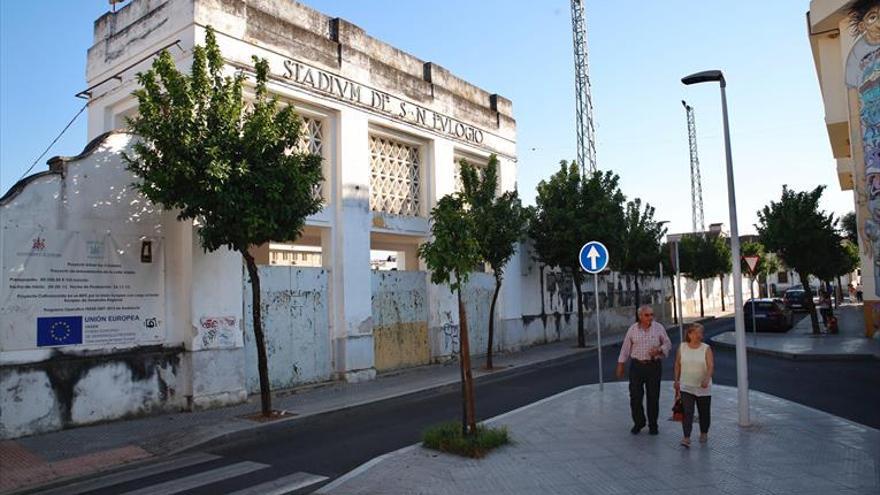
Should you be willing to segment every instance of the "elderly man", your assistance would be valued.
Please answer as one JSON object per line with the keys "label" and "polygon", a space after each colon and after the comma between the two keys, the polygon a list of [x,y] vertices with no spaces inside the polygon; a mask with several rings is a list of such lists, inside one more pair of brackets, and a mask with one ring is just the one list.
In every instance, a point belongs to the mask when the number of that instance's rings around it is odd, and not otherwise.
{"label": "elderly man", "polygon": [[[663,325],[654,321],[653,309],[647,305],[638,308],[638,321],[629,328],[625,336],[619,357],[616,372],[618,378],[623,378],[626,360],[631,360],[629,375],[629,387],[632,417],[634,425],[630,432],[637,435],[647,423],[650,435],[658,434],[659,397],[662,372],[662,359],[668,356],[671,349],[671,342]],[[647,422],[643,406],[643,395],[647,392]]]}

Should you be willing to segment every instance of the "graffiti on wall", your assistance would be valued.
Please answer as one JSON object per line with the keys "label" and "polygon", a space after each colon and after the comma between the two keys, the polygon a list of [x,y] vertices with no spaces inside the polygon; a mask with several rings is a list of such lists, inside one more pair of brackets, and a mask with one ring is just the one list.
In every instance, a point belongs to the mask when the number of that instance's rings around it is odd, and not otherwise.
{"label": "graffiti on wall", "polygon": [[874,264],[875,293],[880,296],[880,233],[880,1],[861,0],[853,3],[850,9],[850,17],[854,33],[858,37],[849,54],[846,66],[846,84],[858,92],[859,114],[862,141],[864,181],[857,189],[862,197],[859,202],[866,205],[866,212],[860,216],[862,234]]}
{"label": "graffiti on wall", "polygon": [[206,316],[199,319],[198,337],[202,349],[212,349],[235,348],[237,342],[236,335],[239,329],[237,317],[233,316]]}

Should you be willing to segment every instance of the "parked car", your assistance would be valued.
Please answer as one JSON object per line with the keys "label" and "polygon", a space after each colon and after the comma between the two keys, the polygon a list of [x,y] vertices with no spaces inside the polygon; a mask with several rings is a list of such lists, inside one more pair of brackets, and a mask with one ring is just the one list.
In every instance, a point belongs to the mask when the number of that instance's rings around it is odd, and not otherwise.
{"label": "parked car", "polygon": [[789,289],[783,295],[784,306],[792,311],[800,311],[807,312],[808,308],[806,296],[806,292],[802,289]]}
{"label": "parked car", "polygon": [[793,325],[793,314],[791,309],[771,299],[757,299],[747,301],[744,306],[744,311],[745,327],[747,331],[752,331],[753,318],[752,314],[754,310],[754,323],[758,331],[767,331],[784,332],[789,330]]}

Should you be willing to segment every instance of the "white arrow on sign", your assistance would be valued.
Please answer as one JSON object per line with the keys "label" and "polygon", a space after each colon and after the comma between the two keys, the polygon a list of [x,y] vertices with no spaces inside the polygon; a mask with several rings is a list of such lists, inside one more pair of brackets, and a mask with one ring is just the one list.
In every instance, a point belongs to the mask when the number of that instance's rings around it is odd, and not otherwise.
{"label": "white arrow on sign", "polygon": [[588,250],[587,256],[590,260],[591,264],[591,269],[596,271],[597,267],[597,258],[601,257],[595,246],[591,246],[589,252]]}

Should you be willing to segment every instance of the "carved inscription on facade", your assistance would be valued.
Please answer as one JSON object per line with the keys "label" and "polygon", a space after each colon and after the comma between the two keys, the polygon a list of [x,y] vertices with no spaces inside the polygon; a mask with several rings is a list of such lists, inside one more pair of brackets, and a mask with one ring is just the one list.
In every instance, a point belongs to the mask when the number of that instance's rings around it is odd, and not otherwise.
{"label": "carved inscription on facade", "polygon": [[445,115],[440,114],[411,102],[400,99],[390,94],[364,86],[356,82],[294,60],[285,59],[280,73],[282,77],[296,84],[356,105],[370,108],[384,114],[412,124],[438,132],[453,138],[476,144],[483,144],[484,134],[481,130]]}

